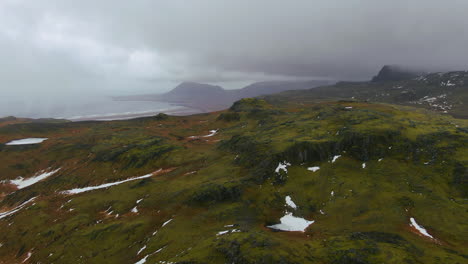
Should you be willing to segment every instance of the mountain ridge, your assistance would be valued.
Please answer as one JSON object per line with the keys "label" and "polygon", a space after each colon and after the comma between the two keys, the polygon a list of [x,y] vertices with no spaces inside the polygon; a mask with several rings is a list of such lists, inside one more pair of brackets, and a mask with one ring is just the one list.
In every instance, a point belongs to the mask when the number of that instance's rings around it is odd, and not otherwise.
{"label": "mountain ridge", "polygon": [[420,107],[462,118],[468,118],[468,111],[466,111],[468,103],[468,71],[452,71],[448,72],[430,73],[417,76],[409,79],[405,78],[397,81],[390,80],[375,82],[376,81],[354,82],[339,82],[334,85],[319,87],[312,89],[297,91],[288,91],[273,95],[262,96],[267,100],[275,100],[295,102],[310,102],[328,100],[352,100],[398,104],[408,106]]}

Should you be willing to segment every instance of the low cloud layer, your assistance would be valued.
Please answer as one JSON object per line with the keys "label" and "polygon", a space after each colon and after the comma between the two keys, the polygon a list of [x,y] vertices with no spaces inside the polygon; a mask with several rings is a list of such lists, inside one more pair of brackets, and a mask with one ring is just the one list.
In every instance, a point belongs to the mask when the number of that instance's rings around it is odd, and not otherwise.
{"label": "low cloud layer", "polygon": [[384,64],[397,64],[429,70],[441,70],[468,69],[468,15],[468,0],[435,1],[431,0],[402,0],[390,1],[360,0],[341,1],[335,0],[298,1],[258,0],[221,1],[217,0],[183,1],[121,0],[46,0],[38,1],[16,0],[2,0],[0,4],[0,88],[4,96],[19,97],[44,95],[51,96],[72,95],[81,96],[86,93],[115,94],[165,91],[180,81],[187,80],[214,83],[229,83],[281,79],[304,79],[323,78],[357,80],[368,79]]}

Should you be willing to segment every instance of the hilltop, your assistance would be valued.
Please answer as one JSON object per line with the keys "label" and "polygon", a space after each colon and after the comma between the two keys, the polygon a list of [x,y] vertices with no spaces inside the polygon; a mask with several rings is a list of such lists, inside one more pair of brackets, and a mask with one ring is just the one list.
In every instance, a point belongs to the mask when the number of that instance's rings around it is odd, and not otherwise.
{"label": "hilltop", "polygon": [[397,81],[402,81],[412,79],[417,77],[423,74],[423,73],[418,71],[406,69],[404,67],[396,65],[384,65],[377,75],[372,78],[372,82],[376,82]]}

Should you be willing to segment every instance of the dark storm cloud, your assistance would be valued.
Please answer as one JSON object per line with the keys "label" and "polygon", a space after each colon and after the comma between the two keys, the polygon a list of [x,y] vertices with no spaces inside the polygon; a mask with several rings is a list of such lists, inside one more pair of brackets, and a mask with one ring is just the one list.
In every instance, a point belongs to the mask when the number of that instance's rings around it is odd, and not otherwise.
{"label": "dark storm cloud", "polygon": [[7,94],[74,92],[78,90],[138,92],[145,89],[161,90],[168,89],[168,85],[156,85],[188,80],[211,82],[256,81],[272,79],[303,78],[368,79],[384,64],[396,64],[431,70],[467,69],[468,48],[468,1],[462,0],[435,1],[431,0],[395,1],[356,0],[342,1],[334,0],[308,1],[242,0],[235,1],[205,0],[196,1],[104,0],[44,0],[40,1],[4,0],[0,5],[0,89]]}

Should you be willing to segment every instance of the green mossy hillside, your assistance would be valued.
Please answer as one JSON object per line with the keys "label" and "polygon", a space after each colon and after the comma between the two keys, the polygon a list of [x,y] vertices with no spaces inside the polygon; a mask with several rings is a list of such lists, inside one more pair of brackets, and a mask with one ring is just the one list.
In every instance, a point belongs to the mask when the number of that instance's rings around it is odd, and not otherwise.
{"label": "green mossy hillside", "polygon": [[[412,107],[351,101],[311,102],[282,101],[276,100],[243,99],[224,112],[180,117],[162,115],[125,121],[57,123],[53,124],[30,123],[10,124],[0,127],[0,263],[38,263],[135,263],[145,258],[147,263],[238,263],[242,264],[275,263],[361,263],[466,263],[468,259],[467,241],[468,157],[468,121]],[[279,223],[286,212],[313,222],[302,232],[286,232],[267,227]],[[21,176],[27,178],[60,168],[56,174],[18,191],[9,181]],[[38,145],[10,146],[3,144],[11,140],[25,137],[48,137],[46,141]],[[68,194],[63,191],[119,182],[123,183],[76,194]],[[423,235],[410,225],[412,217],[434,238]],[[286,205],[287,195],[293,200],[297,208]],[[20,209],[3,218],[2,213],[11,212],[16,208]],[[35,201],[20,205],[35,196]],[[149,174],[153,176],[135,179]]]}

